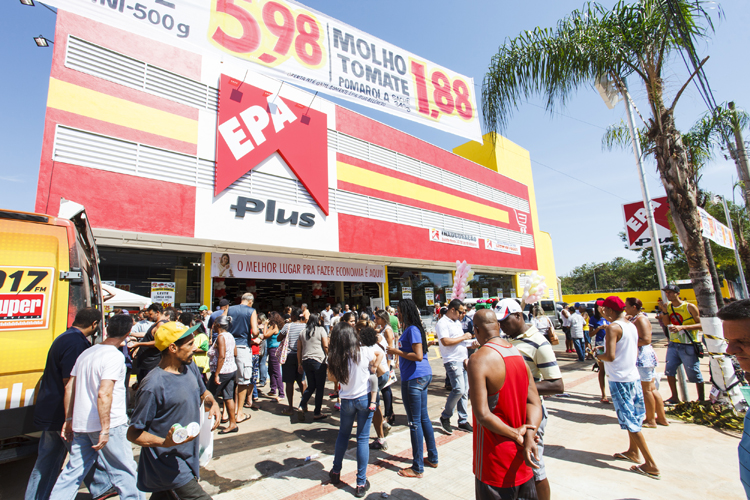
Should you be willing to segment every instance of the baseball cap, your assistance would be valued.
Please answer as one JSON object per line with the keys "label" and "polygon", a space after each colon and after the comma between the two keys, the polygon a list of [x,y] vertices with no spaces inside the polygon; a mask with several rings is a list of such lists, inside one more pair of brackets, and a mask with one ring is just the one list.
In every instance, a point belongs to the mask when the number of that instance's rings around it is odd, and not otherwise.
{"label": "baseball cap", "polygon": [[582,305],[578,302],[577,301],[574,305],[574,306],[576,309],[580,308],[580,305]]}
{"label": "baseball cap", "polygon": [[673,284],[668,284],[670,285],[667,285],[663,288],[660,290],[665,291],[669,291],[677,293],[680,293],[680,289],[677,285]]}
{"label": "baseball cap", "polygon": [[610,296],[603,300],[602,306],[609,308],[615,311],[620,312],[624,310],[625,304],[619,297],[615,296]]}
{"label": "baseball cap", "polygon": [[604,302],[604,299],[600,299],[596,300],[596,306],[603,306]]}
{"label": "baseball cap", "polygon": [[224,307],[230,305],[230,304],[229,300],[225,299],[221,299],[220,303],[219,301],[219,306],[222,307]]}
{"label": "baseball cap", "polygon": [[205,305],[201,305],[199,309],[199,311],[209,310],[207,309],[209,308]]}
{"label": "baseball cap", "polygon": [[159,326],[159,327],[154,334],[155,346],[159,351],[165,350],[168,346],[177,341],[192,334],[200,327],[201,323],[199,323],[192,327],[188,327],[180,322],[168,322]]}
{"label": "baseball cap", "polygon": [[520,305],[513,299],[503,299],[498,302],[494,308],[496,315],[498,321],[502,321],[506,319],[510,314],[518,312],[522,312]]}

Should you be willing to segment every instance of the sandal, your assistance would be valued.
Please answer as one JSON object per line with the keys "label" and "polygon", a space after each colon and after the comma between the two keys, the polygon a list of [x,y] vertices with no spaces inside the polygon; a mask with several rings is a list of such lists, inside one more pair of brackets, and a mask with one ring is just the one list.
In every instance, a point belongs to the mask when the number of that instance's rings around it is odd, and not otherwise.
{"label": "sandal", "polygon": [[244,418],[239,419],[236,419],[236,423],[238,424],[246,421],[251,419],[252,418],[251,415],[244,414]]}
{"label": "sandal", "polygon": [[280,413],[283,415],[287,416],[291,416],[294,412],[294,410],[288,406],[283,409],[282,409]]}
{"label": "sandal", "polygon": [[424,465],[431,468],[438,468],[438,463],[433,463],[427,459],[424,459]]}
{"label": "sandal", "polygon": [[631,466],[630,470],[639,474],[642,475],[649,477],[653,479],[660,480],[661,478],[660,473],[652,473],[645,470],[639,465],[637,465],[632,467]]}
{"label": "sandal", "polygon": [[398,471],[398,475],[403,477],[414,478],[422,478],[424,474],[415,472],[412,468],[403,468]]}
{"label": "sandal", "polygon": [[604,397],[600,399],[600,403],[606,404],[610,404],[611,403],[607,397]]}
{"label": "sandal", "polygon": [[637,464],[640,462],[637,460],[635,460],[622,453],[614,453],[614,458],[618,460],[622,460],[632,462]]}
{"label": "sandal", "polygon": [[320,415],[315,415],[313,416],[313,420],[317,421],[326,419],[329,415],[325,414],[318,414]]}
{"label": "sandal", "polygon": [[229,430],[225,429],[222,430],[217,433],[223,435],[225,435],[224,434],[235,433],[239,431],[239,429],[238,427],[234,427],[234,428]]}

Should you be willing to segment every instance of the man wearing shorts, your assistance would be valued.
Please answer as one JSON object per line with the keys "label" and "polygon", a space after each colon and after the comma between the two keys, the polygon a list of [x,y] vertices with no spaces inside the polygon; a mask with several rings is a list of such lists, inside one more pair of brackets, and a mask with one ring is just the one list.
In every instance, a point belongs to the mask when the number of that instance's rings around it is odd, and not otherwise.
{"label": "man wearing shorts", "polygon": [[242,409],[247,397],[249,389],[252,400],[252,386],[258,383],[259,373],[259,355],[254,355],[252,346],[257,339],[259,332],[256,310],[252,307],[254,297],[252,293],[246,293],[242,296],[241,304],[229,307],[227,315],[232,318],[230,333],[234,336],[237,349],[237,356],[235,361],[237,366],[237,376],[238,394],[236,404],[237,424],[250,418]]}
{"label": "man wearing shorts", "polygon": [[614,458],[639,464],[641,453],[645,463],[631,466],[631,471],[656,479],[660,479],[660,473],[648,448],[641,430],[645,414],[645,407],[639,373],[636,366],[638,337],[636,326],[625,318],[624,303],[618,296],[610,296],[605,299],[602,305],[602,314],[611,324],[607,326],[605,337],[605,352],[598,355],[599,359],[604,362],[609,381],[610,392],[620,427],[628,432],[629,446],[626,452],[614,454]]}
{"label": "man wearing shorts", "polygon": [[663,289],[670,303],[661,305],[663,311],[669,318],[669,341],[667,350],[665,371],[671,392],[671,397],[664,402],[668,404],[676,404],[680,402],[677,389],[676,376],[677,370],[681,364],[685,367],[688,382],[695,383],[699,401],[704,400],[704,382],[700,367],[700,360],[695,352],[693,342],[699,342],[698,337],[701,330],[699,310],[695,305],[681,300],[679,296],[680,290],[677,285],[667,285]]}
{"label": "man wearing shorts", "polygon": [[502,299],[496,306],[496,313],[501,329],[507,336],[511,344],[516,347],[523,357],[534,380],[542,405],[542,419],[536,434],[538,438],[537,447],[539,460],[535,462],[539,468],[532,469],[537,493],[539,500],[550,500],[551,492],[543,457],[544,443],[544,437],[547,421],[547,411],[541,396],[560,394],[564,392],[564,386],[561,373],[554,352],[550,343],[538,330],[535,325],[525,324],[520,306],[514,299]]}

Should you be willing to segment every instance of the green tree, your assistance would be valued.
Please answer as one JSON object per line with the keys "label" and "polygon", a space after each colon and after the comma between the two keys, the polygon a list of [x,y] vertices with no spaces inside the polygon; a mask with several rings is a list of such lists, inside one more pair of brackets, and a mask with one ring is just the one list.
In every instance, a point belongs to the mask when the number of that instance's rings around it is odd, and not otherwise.
{"label": "green tree", "polygon": [[619,1],[610,9],[595,3],[589,3],[558,22],[556,28],[536,28],[506,41],[492,60],[482,86],[483,121],[491,133],[501,131],[507,124],[513,111],[530,96],[541,95],[547,100],[547,109],[552,110],[558,103],[563,105],[577,89],[588,86],[598,78],[605,76],[615,83],[621,93],[626,93],[625,78],[633,75],[645,86],[650,114],[644,119],[649,140],[653,142],[658,171],[666,191],[678,234],[683,244],[699,308],[703,316],[715,316],[717,309],[703,244],[697,207],[697,187],[691,172],[685,146],[675,124],[674,111],[679,99],[695,73],[678,89],[671,103],[667,105],[664,90],[664,64],[685,46],[683,37],[675,34],[675,19],[672,14],[675,6],[687,24],[686,32],[697,39],[706,38],[713,29],[710,18],[699,0],[642,0],[632,4]]}

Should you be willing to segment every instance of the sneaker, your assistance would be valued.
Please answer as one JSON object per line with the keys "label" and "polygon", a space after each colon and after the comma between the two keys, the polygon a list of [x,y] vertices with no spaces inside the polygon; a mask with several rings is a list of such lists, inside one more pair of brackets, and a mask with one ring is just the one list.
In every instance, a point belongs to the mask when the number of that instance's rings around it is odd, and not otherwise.
{"label": "sneaker", "polygon": [[370,443],[369,448],[373,450],[382,450],[384,451],[388,449],[388,447],[387,442],[383,439],[384,440],[378,439],[377,439]]}
{"label": "sneaker", "polygon": [[458,425],[458,429],[468,432],[473,432],[473,428],[470,423],[466,422],[462,423],[459,423]]}
{"label": "sneaker", "polygon": [[118,495],[118,492],[114,487],[104,493],[100,496],[95,498],[94,500],[104,500]]}
{"label": "sneaker", "polygon": [[442,427],[445,431],[447,434],[452,435],[453,431],[450,423],[450,419],[448,419],[440,417],[440,422]]}
{"label": "sneaker", "polygon": [[336,411],[340,411],[341,406],[339,402],[335,403],[334,408]]}
{"label": "sneaker", "polygon": [[391,425],[387,422],[383,422],[383,431],[384,437],[387,437],[391,429]]}
{"label": "sneaker", "polygon": [[366,481],[365,485],[358,485],[356,486],[355,497],[360,498],[364,497],[365,496],[367,491],[370,489],[370,485],[369,480],[366,480]]}

